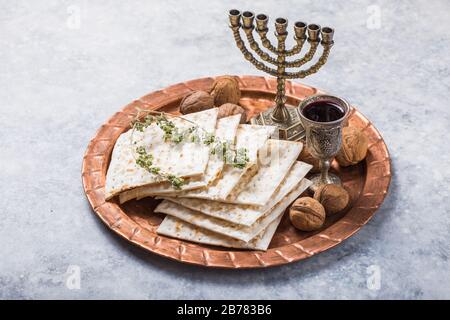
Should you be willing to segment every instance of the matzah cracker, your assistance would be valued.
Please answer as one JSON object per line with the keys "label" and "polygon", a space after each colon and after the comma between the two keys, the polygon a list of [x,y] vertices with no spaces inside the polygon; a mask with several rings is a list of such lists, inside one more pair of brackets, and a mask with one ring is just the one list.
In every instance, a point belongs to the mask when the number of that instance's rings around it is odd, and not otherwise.
{"label": "matzah cracker", "polygon": [[258,250],[266,251],[281,220],[282,216],[281,216],[274,221],[262,232],[250,242],[244,242],[205,230],[197,227],[173,217],[167,216],[158,228],[157,233],[163,235],[180,239],[209,245],[213,245],[231,248]]}
{"label": "matzah cracker", "polygon": [[311,184],[310,180],[304,179],[293,190],[269,211],[266,215],[262,217],[250,226],[237,225],[220,219],[214,218],[193,210],[189,209],[171,201],[165,200],[156,207],[154,211],[167,214],[189,223],[198,227],[236,239],[247,242],[251,240],[269,225],[270,223],[283,214],[287,207],[307,189]]}
{"label": "matzah cracker", "polygon": [[250,172],[256,173],[255,166],[257,166],[258,150],[263,147],[270,135],[275,131],[276,127],[269,126],[247,125],[239,125],[236,136],[236,149],[242,148],[246,148],[248,152],[249,161],[247,165],[244,169],[236,168],[231,165],[225,165],[222,174],[222,176],[206,189],[195,190],[177,195],[181,197],[196,198],[214,200],[226,199],[238,184],[241,178]]}
{"label": "matzah cracker", "polygon": [[[175,189],[170,183],[166,182],[136,188],[120,193],[120,203],[122,203],[138,197],[138,199],[150,196],[168,194],[174,194],[188,190],[196,189],[207,186],[219,176],[223,169],[224,165],[224,159],[217,155],[210,155],[205,174],[199,177],[189,178],[187,179],[187,183],[181,186],[180,190]],[[240,120],[240,115],[233,115],[233,116],[222,118],[217,121],[217,125],[215,135],[220,141],[234,143],[236,133]]]}
{"label": "matzah cracker", "polygon": [[246,226],[250,226],[258,219],[264,215],[286,196],[305,176],[312,167],[311,165],[300,161],[296,161],[276,192],[265,206],[243,205],[232,204],[208,200],[188,198],[172,197],[161,197],[163,198],[179,204],[190,209],[195,210],[210,216],[231,222],[235,224],[240,224]]}
{"label": "matzah cracker", "polygon": [[[120,135],[114,147],[106,178],[105,189],[105,198],[109,199],[121,192],[126,190],[145,185],[162,182],[160,177],[150,173],[136,164],[135,156],[134,152],[137,147],[142,146],[155,158],[153,160],[154,166],[159,167],[162,171],[171,173],[179,177],[190,177],[204,174],[210,156],[209,147],[201,143],[186,142],[178,144],[164,141],[164,133],[155,123],[145,128],[142,133],[137,130],[130,130]],[[216,125],[218,111],[216,107],[205,111],[189,114],[182,117],[193,122],[207,132],[214,133]],[[178,128],[191,128],[193,124],[178,118],[171,118],[170,120],[175,123]]]}

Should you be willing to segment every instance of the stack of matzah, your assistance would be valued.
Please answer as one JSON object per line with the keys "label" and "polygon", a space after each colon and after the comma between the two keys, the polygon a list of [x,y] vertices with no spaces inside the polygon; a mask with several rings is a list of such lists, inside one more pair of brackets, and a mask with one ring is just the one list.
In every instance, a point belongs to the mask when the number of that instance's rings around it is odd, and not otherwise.
{"label": "stack of matzah", "polygon": [[[246,148],[248,152],[248,161],[244,168],[236,168],[219,157],[213,156],[206,145],[186,142],[178,146],[164,141],[161,131],[157,126],[150,126],[133,138],[133,145],[144,146],[152,151],[156,162],[166,170],[174,172],[188,181],[179,189],[174,188],[169,182],[156,179],[148,172],[138,167],[131,159],[130,133],[125,133],[119,138],[113,151],[111,162],[106,181],[106,194],[108,198],[119,195],[120,202],[152,196],[163,200],[154,211],[167,215],[157,230],[159,234],[200,243],[236,248],[266,250],[286,208],[309,187],[310,181],[304,178],[312,166],[297,160],[302,148],[302,143],[268,139],[276,128],[264,126],[239,125],[240,115],[233,116],[217,120],[216,108],[206,111],[190,114],[185,117],[222,140],[234,143],[236,149]],[[183,126],[182,121],[178,121],[176,126]]]}

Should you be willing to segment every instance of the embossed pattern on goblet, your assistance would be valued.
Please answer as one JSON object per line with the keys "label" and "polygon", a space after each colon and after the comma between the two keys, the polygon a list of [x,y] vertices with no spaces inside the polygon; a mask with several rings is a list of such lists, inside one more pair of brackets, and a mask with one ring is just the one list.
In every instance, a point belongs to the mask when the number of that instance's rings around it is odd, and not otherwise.
{"label": "embossed pattern on goblet", "polygon": [[307,134],[307,144],[311,153],[312,153],[314,157],[321,159],[328,159],[334,157],[338,152],[340,148],[342,141],[342,129],[339,125],[338,127],[326,128],[320,128],[310,127],[309,134]]}
{"label": "embossed pattern on goblet", "polygon": [[[337,176],[328,173],[330,167],[331,161],[339,151],[342,143],[342,129],[350,110],[349,104],[344,100],[335,96],[321,94],[308,97],[299,104],[299,111],[301,120],[306,132],[306,145],[312,156],[320,160],[321,174],[311,177],[313,184],[310,188],[314,191],[323,184],[340,184],[340,180]],[[326,122],[319,122],[308,119],[302,112],[308,105],[321,101],[330,102],[339,106],[344,113],[342,117],[334,121]]]}

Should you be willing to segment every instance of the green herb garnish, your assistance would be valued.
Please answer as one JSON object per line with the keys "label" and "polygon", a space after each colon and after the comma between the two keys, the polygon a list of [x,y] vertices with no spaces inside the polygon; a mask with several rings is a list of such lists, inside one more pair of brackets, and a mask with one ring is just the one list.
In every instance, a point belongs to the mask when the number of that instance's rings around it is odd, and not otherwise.
{"label": "green herb garnish", "polygon": [[[185,141],[193,143],[202,143],[210,147],[211,154],[220,157],[225,163],[237,168],[243,169],[249,161],[248,152],[247,148],[234,149],[234,145],[227,141],[221,141],[214,135],[205,131],[192,122],[195,125],[182,130],[176,126],[173,122],[168,119],[165,113],[152,111],[147,111],[138,109],[138,114],[135,120],[131,122],[132,129],[143,133],[145,129],[154,123],[164,132],[164,141],[179,144]],[[165,173],[159,168],[153,165],[153,156],[147,153],[143,145],[135,149],[137,154],[136,164],[149,172],[158,176],[162,179],[169,181],[175,189],[179,189],[187,182],[182,178],[170,173]],[[148,114],[140,121],[138,120],[140,111],[157,113],[156,116]],[[190,122],[189,120],[182,118],[184,120]],[[204,131],[199,133],[200,129]]]}
{"label": "green herb garnish", "polygon": [[237,168],[243,169],[245,167],[249,160],[248,154],[248,150],[245,148],[242,148],[238,149],[234,158],[233,161],[232,165]]}
{"label": "green herb garnish", "polygon": [[136,164],[151,173],[160,176],[160,178],[168,180],[172,185],[176,189],[181,189],[182,184],[185,184],[185,180],[172,174],[168,173],[163,173],[160,168],[153,166],[153,156],[147,153],[144,147],[136,147],[136,152],[138,156],[136,160]]}

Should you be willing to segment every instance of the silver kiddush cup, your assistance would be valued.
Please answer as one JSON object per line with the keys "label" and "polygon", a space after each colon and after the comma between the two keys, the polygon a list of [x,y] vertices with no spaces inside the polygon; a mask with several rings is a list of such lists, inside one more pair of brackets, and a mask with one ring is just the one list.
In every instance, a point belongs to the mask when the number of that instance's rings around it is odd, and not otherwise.
{"label": "silver kiddush cup", "polygon": [[[299,105],[299,112],[301,120],[306,132],[306,146],[313,157],[320,159],[320,165],[321,173],[312,176],[311,180],[313,184],[310,188],[314,191],[321,186],[325,184],[341,184],[339,177],[333,174],[329,174],[329,170],[331,162],[340,149],[342,142],[342,129],[348,117],[351,107],[345,100],[331,95],[321,94],[311,96],[302,101]],[[327,102],[340,108],[342,112],[342,116],[334,121],[324,122],[314,121],[306,117],[304,111],[310,104],[320,104],[320,102]],[[321,107],[318,105],[317,108]]]}

